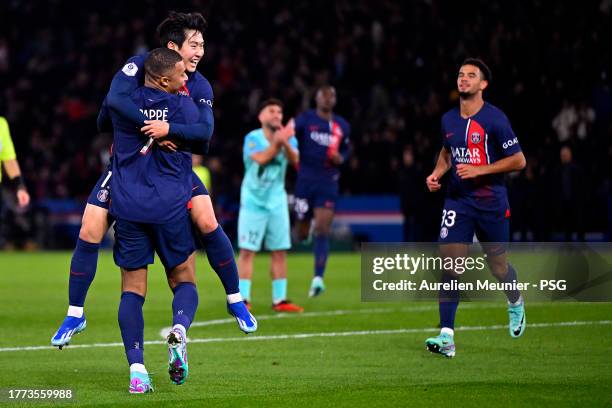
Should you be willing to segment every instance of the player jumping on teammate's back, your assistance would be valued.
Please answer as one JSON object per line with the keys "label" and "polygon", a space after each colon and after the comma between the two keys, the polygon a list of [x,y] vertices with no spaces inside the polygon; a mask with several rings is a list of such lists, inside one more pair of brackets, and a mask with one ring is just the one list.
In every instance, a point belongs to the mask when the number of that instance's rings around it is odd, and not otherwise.
{"label": "player jumping on teammate's back", "polygon": [[[200,135],[212,135],[214,120],[212,109],[214,99],[210,83],[195,69],[204,55],[204,42],[203,35],[206,28],[206,20],[198,13],[172,13],[157,27],[161,46],[173,49],[180,53],[186,66],[188,80],[179,93],[192,97],[199,111],[198,122],[191,124],[185,124],[162,121],[163,117],[148,117],[131,101],[131,93],[144,83],[144,61],[147,55],[131,57],[113,79],[109,93],[102,108],[98,123],[99,131],[108,127],[107,120],[109,107],[153,138],[158,139],[168,136],[182,138],[187,140],[196,138]],[[61,347],[69,343],[73,335],[85,328],[84,304],[87,293],[95,276],[100,243],[114,220],[107,215],[111,198],[110,183],[112,172],[109,167],[101,176],[89,197],[83,216],[82,224],[70,267],[69,292],[69,307],[66,317],[52,338],[52,344]],[[239,291],[237,268],[231,243],[222,228],[217,223],[210,198],[206,188],[194,173],[193,178],[191,220],[197,227],[210,264],[220,278],[226,292],[228,309],[237,321],[247,322],[238,328],[247,333],[254,331],[256,326],[250,324],[254,319],[243,304]],[[207,141],[193,151],[204,152],[207,148]]]}
{"label": "player jumping on teammate's back", "polygon": [[[490,70],[480,59],[465,59],[459,70],[457,85],[460,97],[460,106],[449,111],[442,117],[442,131],[443,145],[435,168],[426,180],[429,190],[435,192],[441,188],[440,181],[443,175],[451,169],[443,212],[439,239],[441,256],[446,257],[466,257],[475,233],[482,245],[491,272],[501,282],[510,283],[517,280],[516,270],[507,262],[506,248],[509,237],[509,222],[510,212],[503,174],[524,168],[526,163],[518,141],[505,114],[499,109],[483,100],[482,94],[491,80]],[[455,316],[459,301],[459,290],[440,290],[439,295],[440,335],[426,340],[427,350],[450,357],[455,356],[454,329]],[[509,330],[513,338],[520,337],[524,332],[526,323],[523,298],[518,290],[509,290],[505,292],[508,300]],[[458,274],[451,270],[444,270],[442,282],[451,282],[458,279]]]}
{"label": "player jumping on teammate's back", "polygon": [[296,165],[299,159],[297,140],[294,136],[293,120],[286,126],[282,127],[283,111],[282,101],[275,99],[268,99],[262,103],[258,117],[262,127],[247,134],[244,141],[243,154],[245,173],[241,188],[241,203],[238,224],[238,242],[240,253],[238,262],[240,277],[240,291],[248,305],[251,299],[251,283],[255,253],[260,252],[263,241],[267,250],[271,251],[272,299],[272,310],[279,312],[302,312],[303,308],[287,300],[287,270],[286,251],[291,248],[289,215],[285,182],[286,171],[288,163]]}
{"label": "player jumping on teammate's back", "polygon": [[338,182],[340,175],[339,167],[348,159],[350,127],[343,118],[333,112],[336,102],[336,91],[334,87],[327,85],[319,88],[316,93],[316,110],[308,110],[297,117],[295,123],[296,136],[299,142],[301,159],[295,187],[295,210],[298,220],[297,229],[300,240],[306,240],[310,233],[310,221],[314,216],[314,236],[313,240],[314,260],[314,275],[309,292],[310,297],[318,296],[326,289],[323,280],[329,252],[329,235],[339,189]]}
{"label": "player jumping on teammate's back", "polygon": [[[113,250],[114,262],[120,267],[122,276],[122,293],[118,316],[127,359],[130,366],[130,393],[142,393],[152,390],[144,363],[144,323],[142,311],[147,285],[147,266],[153,262],[156,251],[165,269],[168,283],[173,293],[173,328],[168,337],[169,371],[171,382],[182,385],[188,374],[186,335],[197,309],[198,295],[195,283],[194,244],[187,204],[191,198],[192,181],[191,146],[202,143],[209,138],[204,135],[194,141],[178,137],[175,143],[184,145],[182,150],[172,151],[156,144],[151,145],[149,139],[132,126],[128,120],[111,110],[114,133],[114,152],[111,183],[113,198],[109,210],[115,221],[115,244]],[[195,123],[200,115],[192,98],[177,95],[187,78],[184,63],[179,53],[167,48],[157,48],[150,53],[145,62],[145,86],[136,89],[132,94],[132,100],[144,112],[167,115],[164,119],[186,124]]]}

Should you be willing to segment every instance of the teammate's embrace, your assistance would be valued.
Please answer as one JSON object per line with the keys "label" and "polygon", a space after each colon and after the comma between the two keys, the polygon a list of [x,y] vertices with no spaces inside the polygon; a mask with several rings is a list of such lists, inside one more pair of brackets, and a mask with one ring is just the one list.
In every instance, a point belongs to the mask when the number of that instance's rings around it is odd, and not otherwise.
{"label": "teammate's embrace", "polygon": [[[425,181],[431,192],[441,189],[440,180],[447,171],[451,170],[443,212],[439,240],[441,257],[464,257],[468,255],[468,247],[475,233],[487,256],[487,261],[492,274],[503,283],[517,281],[516,271],[507,263],[506,248],[509,237],[509,222],[510,212],[503,173],[524,169],[526,162],[518,141],[505,114],[499,109],[483,100],[482,94],[491,80],[491,71],[480,59],[465,59],[460,68],[457,83],[461,105],[449,111],[442,117],[442,129],[443,145],[435,168]],[[426,347],[431,351],[450,357],[455,356],[454,331],[455,315],[459,301],[459,290],[441,290],[439,294],[440,335],[426,340]],[[512,337],[519,337],[524,333],[526,321],[523,299],[518,290],[508,290],[509,331]],[[459,278],[455,271],[446,270],[442,278],[443,282],[450,282]]]}
{"label": "teammate's embrace", "polygon": [[[113,253],[115,262],[121,269],[122,281],[122,292],[118,318],[127,358],[130,365],[130,393],[143,393],[153,390],[144,362],[144,323],[142,310],[147,288],[147,266],[153,263],[155,250],[165,267],[168,283],[174,294],[172,305],[173,313],[173,328],[168,337],[170,379],[177,384],[183,383],[188,373],[186,342],[186,333],[193,320],[198,304],[193,258],[195,250],[187,204],[191,198],[192,176],[190,149],[168,152],[157,145],[149,146],[149,139],[132,126],[130,122],[111,110],[114,133],[114,156],[112,164],[113,176],[110,180],[113,196],[109,212],[115,217],[115,244]],[[198,118],[197,108],[190,98],[176,95],[186,79],[185,65],[178,53],[166,48],[158,48],[150,53],[145,62],[145,85],[132,93],[132,100],[147,115],[162,115],[168,120],[186,124],[195,123]],[[193,146],[206,142],[208,138],[203,135],[199,139],[188,142]]]}
{"label": "teammate's embrace", "polygon": [[[186,68],[187,81],[178,93],[191,97],[198,110],[197,121],[189,124],[161,120],[156,116],[146,117],[130,98],[134,90],[144,83],[144,64],[147,54],[131,57],[113,79],[97,124],[101,130],[109,124],[103,118],[110,110],[127,120],[130,124],[155,140],[168,137],[188,142],[197,139],[202,135],[210,137],[214,129],[213,94],[210,83],[196,69],[204,54],[204,32],[208,23],[200,13],[171,13],[157,28],[161,47],[173,49],[181,55]],[[60,348],[69,343],[73,335],[83,330],[86,325],[84,306],[89,287],[95,276],[100,243],[113,220],[108,218],[108,210],[111,199],[110,185],[113,174],[109,167],[101,176],[88,198],[76,247],[71,260],[69,283],[69,306],[66,317],[51,339],[51,344]],[[210,197],[206,188],[194,173],[193,177],[191,218],[197,229],[198,235],[206,250],[209,263],[221,280],[227,295],[228,312],[236,318],[240,330],[249,333],[257,330],[257,323],[244,304],[239,292],[238,273],[232,245],[222,228],[217,222]],[[193,153],[204,153],[208,146],[203,142]]]}

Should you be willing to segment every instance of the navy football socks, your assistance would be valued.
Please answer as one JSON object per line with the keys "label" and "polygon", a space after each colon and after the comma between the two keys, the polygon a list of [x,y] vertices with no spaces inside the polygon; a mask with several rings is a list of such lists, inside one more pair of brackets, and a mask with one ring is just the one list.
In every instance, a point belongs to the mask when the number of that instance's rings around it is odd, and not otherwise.
{"label": "navy football socks", "polygon": [[83,307],[88,290],[96,274],[99,247],[100,243],[91,243],[84,241],[79,238],[76,245],[71,261],[69,281],[69,305],[74,306]]}
{"label": "navy football socks", "polygon": [[314,252],[315,262],[314,271],[316,276],[323,278],[329,253],[329,237],[326,235],[316,235],[314,238]]}
{"label": "navy football socks", "polygon": [[[505,278],[498,281],[505,283],[511,283],[514,281],[518,282],[517,275],[515,270],[512,265],[508,263],[508,271]],[[509,302],[511,303],[515,303],[519,300],[520,296],[520,291],[517,289],[504,290],[506,295]]]}
{"label": "navy football socks", "polygon": [[232,294],[239,293],[239,278],[237,266],[235,260],[233,248],[229,239],[220,225],[217,229],[207,234],[201,234],[202,242],[205,247],[209,264],[217,274],[224,287],[226,294]]}
{"label": "navy football socks", "polygon": [[174,295],[172,306],[173,314],[173,326],[178,324],[183,326],[185,330],[188,330],[194,318],[198,305],[198,293],[195,284],[188,282],[181,282],[173,289]]}
{"label": "navy football socks", "polygon": [[129,365],[136,364],[144,364],[144,357],[143,353],[144,345],[143,339],[144,333],[144,324],[143,311],[144,297],[132,292],[122,292],[118,313],[118,319],[125,350],[126,355]]}
{"label": "navy football socks", "polygon": [[[441,328],[447,328],[454,329],[454,325],[456,312],[459,302],[459,290],[450,290],[440,289],[439,294],[439,303],[440,325]],[[452,277],[448,274],[443,272],[441,283],[453,283],[453,281],[457,281],[458,278]]]}

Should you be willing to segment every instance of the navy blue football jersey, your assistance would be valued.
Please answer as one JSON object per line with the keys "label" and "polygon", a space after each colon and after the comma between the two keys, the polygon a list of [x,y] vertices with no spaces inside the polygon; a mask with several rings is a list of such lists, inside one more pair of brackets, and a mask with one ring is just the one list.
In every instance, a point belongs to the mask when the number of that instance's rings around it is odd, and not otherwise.
{"label": "navy blue football jersey", "polygon": [[341,117],[334,113],[330,122],[317,115],[316,110],[307,110],[298,116],[295,121],[295,134],[298,140],[300,159],[298,178],[314,179],[320,182],[337,182],[339,178],[339,169],[329,159],[333,153],[338,152],[347,160],[349,148],[350,125]]}
{"label": "navy blue football jersey", "polygon": [[[114,134],[111,186],[112,194],[110,209],[110,214],[120,219],[137,222],[161,224],[178,218],[187,213],[187,203],[191,197],[192,179],[192,168],[191,153],[187,151],[165,152],[159,146],[133,126],[131,122],[110,108]],[[153,88],[139,87],[132,94],[132,101],[147,118],[183,124],[196,123],[199,115],[197,107],[191,98],[170,94]]]}
{"label": "navy blue football jersey", "polygon": [[454,108],[443,115],[441,125],[444,148],[451,154],[452,166],[449,185],[447,191],[447,198],[466,200],[477,209],[484,210],[496,210],[508,206],[507,192],[503,174],[492,174],[478,177],[474,179],[463,180],[456,174],[457,164],[468,164],[478,166],[490,164],[521,151],[518,139],[514,133],[507,117],[501,110],[487,102],[475,115],[466,119],[461,116],[459,107]]}

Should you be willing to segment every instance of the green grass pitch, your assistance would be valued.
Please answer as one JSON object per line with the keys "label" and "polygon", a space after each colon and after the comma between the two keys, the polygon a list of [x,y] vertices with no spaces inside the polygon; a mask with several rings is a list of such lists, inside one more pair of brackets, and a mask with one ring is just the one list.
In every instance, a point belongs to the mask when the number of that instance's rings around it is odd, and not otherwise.
{"label": "green grass pitch", "polygon": [[[184,386],[171,385],[166,372],[167,353],[159,330],[171,324],[171,294],[159,263],[150,268],[148,293],[144,308],[146,341],[145,362],[157,389],[150,395],[128,395],[129,376],[117,321],[121,280],[109,252],[101,252],[98,271],[86,304],[88,328],[61,352],[49,345],[50,337],[61,321],[67,306],[67,286],[70,252],[0,253],[0,390],[29,388],[74,390],[77,400],[65,406],[159,406],[226,407],[403,406],[537,406],[612,406],[612,324],[604,322],[612,317],[612,303],[527,303],[528,328],[522,339],[511,339],[505,327],[507,316],[503,302],[460,304],[456,324],[470,328],[456,331],[457,356],[452,360],[426,352],[423,339],[436,332],[437,304],[433,302],[407,303],[361,303],[360,298],[360,260],[358,254],[332,254],[328,265],[327,292],[317,300],[306,297],[313,262],[309,254],[292,254],[289,258],[289,298],[307,309],[303,315],[274,316],[270,308],[271,291],[267,255],[263,254],[256,259],[253,293],[253,313],[260,318],[258,333],[245,337],[226,313],[223,288],[202,254],[197,257],[200,301],[196,322],[188,334],[193,341],[189,346],[190,375]],[[32,402],[0,399],[0,406],[62,406],[57,402]],[[6,351],[27,346],[46,346],[42,349]],[[600,322],[596,324],[558,325],[560,322]]]}

